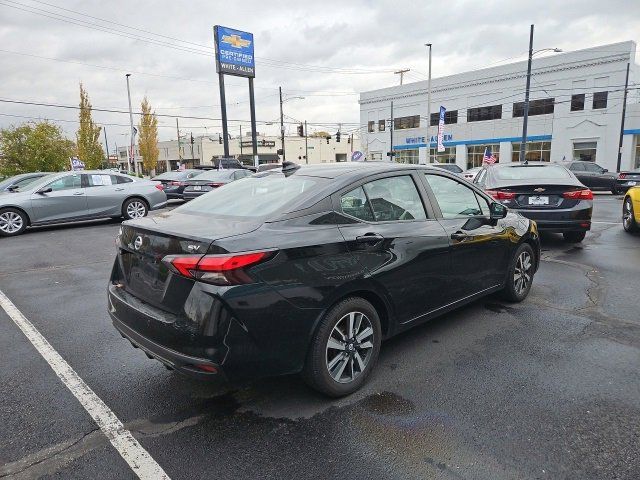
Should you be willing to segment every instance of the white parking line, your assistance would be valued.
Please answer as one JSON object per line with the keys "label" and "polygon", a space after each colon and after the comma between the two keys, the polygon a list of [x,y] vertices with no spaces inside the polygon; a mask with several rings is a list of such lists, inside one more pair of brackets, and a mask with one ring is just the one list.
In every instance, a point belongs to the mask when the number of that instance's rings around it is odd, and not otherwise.
{"label": "white parking line", "polygon": [[58,353],[23,314],[17,308],[1,290],[0,293],[0,305],[42,356],[65,385],[78,400],[133,471],[139,478],[144,480],[169,479],[169,477],[159,465],[124,426],[118,418],[78,375],[72,368]]}
{"label": "white parking line", "polygon": [[595,224],[601,224],[618,225],[622,225],[622,223],[621,221],[617,222],[613,222],[597,221],[593,221],[590,223]]}

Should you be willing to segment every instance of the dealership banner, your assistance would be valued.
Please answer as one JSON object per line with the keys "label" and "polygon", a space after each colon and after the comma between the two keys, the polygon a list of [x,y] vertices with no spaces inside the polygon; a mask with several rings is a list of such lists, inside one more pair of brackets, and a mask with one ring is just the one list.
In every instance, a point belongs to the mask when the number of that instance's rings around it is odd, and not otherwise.
{"label": "dealership banner", "polygon": [[440,105],[439,120],[438,126],[437,145],[437,152],[444,152],[445,148],[443,144],[444,134],[444,125],[446,108]]}
{"label": "dealership banner", "polygon": [[247,77],[255,77],[255,66],[253,34],[217,25],[214,28],[216,63],[216,69],[218,73]]}

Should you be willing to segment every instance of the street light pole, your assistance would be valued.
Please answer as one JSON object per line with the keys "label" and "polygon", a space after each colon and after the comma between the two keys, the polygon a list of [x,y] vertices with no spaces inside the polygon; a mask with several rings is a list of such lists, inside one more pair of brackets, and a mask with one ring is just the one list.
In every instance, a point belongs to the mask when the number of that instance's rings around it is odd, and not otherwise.
{"label": "street light pole", "polygon": [[426,129],[427,135],[427,163],[431,163],[431,144],[429,132],[429,129],[431,121],[431,76],[432,72],[431,68],[432,62],[432,43],[428,43],[424,45],[428,47],[428,87],[427,110],[427,125]]}
{"label": "street light pole", "polygon": [[305,163],[307,164],[309,163],[308,154],[308,138],[307,121],[305,120],[304,124],[305,144]]}
{"label": "street light pole", "polygon": [[533,45],[534,25],[532,24],[530,29],[529,55],[528,59],[527,76],[526,83],[525,100],[523,116],[523,124],[522,137],[520,146],[519,159],[521,163],[525,161],[525,154],[527,135],[529,104],[530,88],[531,74],[533,51]]}
{"label": "street light pole", "polygon": [[[133,161],[134,165],[134,171],[137,177],[138,173],[138,168],[137,163],[135,160],[135,152],[134,148],[135,136],[135,130],[133,122],[132,106],[131,101],[129,81],[131,74],[127,73],[126,76],[129,109],[130,121],[131,134],[130,145],[130,156]],[[128,169],[128,173],[132,172],[131,171],[131,164],[129,161]]]}
{"label": "street light pole", "polygon": [[283,119],[283,106],[282,89],[283,88],[279,87],[280,110],[280,116],[281,138],[282,160],[283,163],[285,160],[285,133]]}

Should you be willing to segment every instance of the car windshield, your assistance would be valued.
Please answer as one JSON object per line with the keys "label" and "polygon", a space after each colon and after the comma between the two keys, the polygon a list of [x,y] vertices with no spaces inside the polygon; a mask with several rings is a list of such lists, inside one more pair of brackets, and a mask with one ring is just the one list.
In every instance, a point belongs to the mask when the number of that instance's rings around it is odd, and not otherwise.
{"label": "car windshield", "polygon": [[230,183],[224,187],[201,196],[175,209],[176,212],[251,218],[264,217],[274,213],[286,206],[304,198],[312,196],[314,188],[317,184],[328,181],[324,179],[300,176],[268,175],[259,177],[248,177],[244,180]]}
{"label": "car windshield", "polygon": [[517,180],[540,179],[564,179],[571,178],[571,175],[567,169],[559,165],[521,165],[517,166],[511,166],[504,168],[495,168],[494,171],[495,178],[501,180]]}
{"label": "car windshield", "polygon": [[228,180],[236,170],[211,170],[201,174],[197,176],[197,180]]}
{"label": "car windshield", "polygon": [[190,172],[189,170],[184,170],[186,171],[180,171],[166,172],[156,176],[151,180],[176,180],[185,179]]}

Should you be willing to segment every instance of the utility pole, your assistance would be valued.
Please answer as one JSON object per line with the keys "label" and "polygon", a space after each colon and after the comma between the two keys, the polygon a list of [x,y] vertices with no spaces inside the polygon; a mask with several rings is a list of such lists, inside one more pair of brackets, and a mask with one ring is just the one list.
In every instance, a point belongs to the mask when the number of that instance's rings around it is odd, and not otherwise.
{"label": "utility pole", "polygon": [[427,126],[426,130],[427,134],[427,163],[431,163],[431,137],[429,133],[429,129],[431,122],[431,77],[432,73],[431,69],[432,63],[432,43],[428,43],[424,45],[428,47],[428,87],[427,110]]}
{"label": "utility pole", "polygon": [[280,113],[281,140],[282,158],[282,162],[286,161],[285,160],[285,133],[283,119],[283,106],[282,89],[280,86],[279,88]]}
{"label": "utility pole", "polygon": [[309,163],[308,152],[308,135],[307,126],[307,122],[305,119],[304,125],[305,145],[305,159],[307,165]]}
{"label": "utility pole", "polygon": [[182,157],[181,148],[180,135],[178,118],[176,118],[177,139],[178,151],[178,159],[181,166],[182,164]]}
{"label": "utility pole", "polygon": [[240,153],[242,156],[243,152],[242,137],[242,127],[241,123],[239,127],[240,129]]}
{"label": "utility pole", "polygon": [[[133,121],[132,106],[131,101],[129,81],[129,78],[131,74],[127,73],[126,76],[129,109],[130,119],[131,134],[130,147],[130,156],[133,161],[134,165],[134,171],[137,177],[138,173],[138,168],[137,163],[135,160],[135,152],[134,148],[135,140],[135,129]],[[129,161],[128,169],[128,173],[132,172],[131,171],[131,166]]]}
{"label": "utility pole", "polygon": [[622,114],[619,141],[619,146],[617,160],[617,165],[616,172],[620,173],[621,167],[622,153],[624,130],[627,98],[628,88],[629,75],[630,63],[627,64],[626,73],[625,88],[623,98]]}
{"label": "utility pole", "polygon": [[400,76],[400,84],[402,87],[403,83],[404,74],[410,71],[410,69],[402,69],[398,71],[393,72],[395,73],[393,74],[399,74]]}
{"label": "utility pole", "polygon": [[519,159],[521,163],[525,161],[525,156],[527,136],[529,104],[531,73],[533,52],[533,47],[534,25],[532,24],[530,28],[530,34],[529,51],[527,73],[526,84],[525,99],[523,117],[523,124],[522,137],[520,146]]}
{"label": "utility pole", "polygon": [[107,167],[109,164],[109,150],[107,138],[106,127],[103,127],[104,136],[106,152],[106,157]]}
{"label": "utility pole", "polygon": [[394,160],[393,141],[394,122],[393,111],[393,101],[391,101],[390,110],[391,117],[390,130],[390,143],[389,160],[392,161]]}

